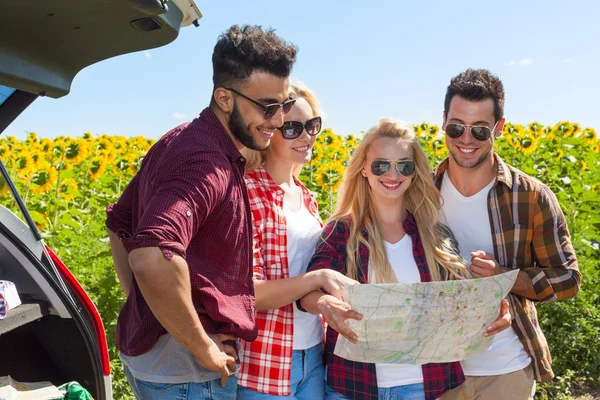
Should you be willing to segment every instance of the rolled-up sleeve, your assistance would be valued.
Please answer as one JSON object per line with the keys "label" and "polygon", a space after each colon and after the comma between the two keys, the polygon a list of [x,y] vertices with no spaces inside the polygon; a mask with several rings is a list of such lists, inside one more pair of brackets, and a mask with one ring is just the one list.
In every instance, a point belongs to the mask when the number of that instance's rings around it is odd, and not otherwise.
{"label": "rolled-up sleeve", "polygon": [[348,236],[348,225],[344,222],[337,219],[326,224],[322,231],[317,243],[314,253],[309,263],[307,270],[308,272],[323,269],[331,269],[346,275],[346,248]]}
{"label": "rolled-up sleeve", "polygon": [[[226,195],[227,184],[230,173],[225,160],[222,161],[206,155],[173,167],[148,201],[141,209],[141,214],[135,228],[130,231],[116,231],[128,253],[137,248],[152,247],[159,247],[167,259],[171,259],[174,253],[186,259],[186,250],[191,240],[213,209],[219,205]],[[120,200],[108,211],[107,228],[125,229],[120,222],[131,208],[131,202],[137,201],[126,190]]]}
{"label": "rolled-up sleeve", "polygon": [[578,293],[581,282],[581,275],[565,218],[556,197],[548,187],[542,185],[535,206],[532,245],[534,258],[537,262],[535,267],[524,269],[532,281],[533,287],[537,295],[537,300],[541,302],[551,302],[555,300],[570,298]]}

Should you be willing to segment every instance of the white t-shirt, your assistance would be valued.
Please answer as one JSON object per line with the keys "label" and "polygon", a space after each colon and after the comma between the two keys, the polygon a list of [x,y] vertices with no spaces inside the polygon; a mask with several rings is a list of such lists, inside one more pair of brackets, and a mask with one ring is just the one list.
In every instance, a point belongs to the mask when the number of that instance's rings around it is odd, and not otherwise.
{"label": "white t-shirt", "polygon": [[[286,220],[287,232],[287,248],[289,275],[291,277],[306,273],[309,262],[314,252],[319,235],[321,231],[321,227],[317,219],[311,214],[302,201],[301,209],[295,209],[293,205],[284,200],[283,205],[283,209]],[[294,301],[294,329],[293,350],[306,350],[322,342],[323,338],[323,329],[321,316],[299,311]]]}
{"label": "white t-shirt", "polygon": [[[412,248],[412,239],[407,233],[401,240],[394,244],[385,242],[385,245],[388,259],[399,283],[414,283],[421,282],[419,271],[414,259]],[[420,365],[398,364],[387,364],[377,363],[376,367],[377,383],[378,387],[386,388],[418,383],[423,383],[422,367]]]}
{"label": "white t-shirt", "polygon": [[[441,192],[443,203],[441,217],[442,221],[449,226],[456,238],[460,247],[460,254],[470,265],[471,259],[470,252],[481,250],[494,255],[494,248],[488,212],[488,195],[495,182],[495,178],[479,192],[469,197],[465,197],[455,188],[447,174],[444,174]],[[478,376],[490,376],[506,374],[525,368],[531,361],[513,328],[510,327],[494,336],[491,347],[487,350],[460,362],[465,375]]]}

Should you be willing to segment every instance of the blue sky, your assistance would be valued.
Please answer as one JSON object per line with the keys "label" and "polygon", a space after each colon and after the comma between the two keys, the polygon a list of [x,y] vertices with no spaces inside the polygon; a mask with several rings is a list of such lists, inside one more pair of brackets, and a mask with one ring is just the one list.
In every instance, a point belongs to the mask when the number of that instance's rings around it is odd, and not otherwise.
{"label": "blue sky", "polygon": [[325,124],[339,134],[357,133],[366,130],[384,116],[399,118],[412,123],[428,122],[441,125],[444,93],[451,77],[468,67],[488,68],[503,80],[506,94],[505,114],[509,121],[525,124],[537,120],[546,125],[567,119],[600,130],[600,46],[599,1],[505,1],[501,2],[455,1],[279,1],[195,1],[204,15],[199,28],[185,27],[176,41],[164,47],[117,57],[86,68],[76,76],[69,95],[60,99],[39,98],[4,133],[23,139],[27,131],[34,131],[44,138],[62,135],[78,136],[87,131],[95,134],[141,135],[156,138],[180,123],[193,118],[209,103],[212,86],[211,55],[217,36],[233,24],[257,24],[274,27],[281,36],[297,45],[300,49],[292,77],[303,81],[316,92],[325,114]]}

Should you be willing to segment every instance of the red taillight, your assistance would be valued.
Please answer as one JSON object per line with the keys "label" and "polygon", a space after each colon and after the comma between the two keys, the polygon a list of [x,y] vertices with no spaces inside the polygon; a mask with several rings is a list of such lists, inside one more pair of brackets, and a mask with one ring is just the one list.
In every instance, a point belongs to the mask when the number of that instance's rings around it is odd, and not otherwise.
{"label": "red taillight", "polygon": [[103,373],[105,376],[110,375],[110,366],[108,350],[105,332],[102,320],[96,307],[79,283],[70,271],[47,245],[46,248],[62,277],[75,293],[79,299],[84,305],[93,322],[96,336],[98,342]]}

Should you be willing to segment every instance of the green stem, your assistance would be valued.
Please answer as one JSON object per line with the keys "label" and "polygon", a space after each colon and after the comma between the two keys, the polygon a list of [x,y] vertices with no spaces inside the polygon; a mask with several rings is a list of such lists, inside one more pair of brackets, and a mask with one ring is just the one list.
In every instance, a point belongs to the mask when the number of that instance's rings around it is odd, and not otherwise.
{"label": "green stem", "polygon": [[54,207],[54,225],[52,230],[54,234],[56,231],[58,216],[58,200],[60,192],[60,188],[61,174],[62,169],[58,169],[58,176],[55,190]]}

